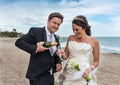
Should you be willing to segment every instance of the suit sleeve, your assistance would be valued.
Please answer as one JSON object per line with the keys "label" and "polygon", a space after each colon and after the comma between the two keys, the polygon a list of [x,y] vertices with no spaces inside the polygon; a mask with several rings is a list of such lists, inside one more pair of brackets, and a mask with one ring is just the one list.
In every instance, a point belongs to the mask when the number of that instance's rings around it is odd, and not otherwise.
{"label": "suit sleeve", "polygon": [[33,28],[31,28],[27,34],[17,40],[16,39],[15,45],[19,48],[31,54],[35,54],[35,53],[37,46],[35,40],[35,33]]}
{"label": "suit sleeve", "polygon": [[55,62],[56,60],[55,64],[61,64],[61,60],[59,56],[56,55],[55,58]]}

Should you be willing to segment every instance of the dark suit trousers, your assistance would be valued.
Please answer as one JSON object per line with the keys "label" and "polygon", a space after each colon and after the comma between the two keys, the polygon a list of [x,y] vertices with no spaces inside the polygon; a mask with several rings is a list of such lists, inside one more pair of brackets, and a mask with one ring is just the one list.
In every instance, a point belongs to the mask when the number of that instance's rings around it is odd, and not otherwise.
{"label": "dark suit trousers", "polygon": [[37,78],[33,80],[28,80],[30,81],[30,85],[54,85],[54,76],[52,74],[51,76],[49,72],[41,76],[37,76]]}

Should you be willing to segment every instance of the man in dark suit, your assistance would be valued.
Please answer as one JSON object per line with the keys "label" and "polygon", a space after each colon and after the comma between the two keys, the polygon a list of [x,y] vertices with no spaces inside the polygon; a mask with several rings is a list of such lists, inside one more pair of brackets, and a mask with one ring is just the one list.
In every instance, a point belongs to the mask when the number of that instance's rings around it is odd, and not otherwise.
{"label": "man in dark suit", "polygon": [[[43,44],[39,44],[39,45],[36,43],[41,42],[50,41],[50,39],[49,35],[53,36],[52,37],[52,41],[54,41],[59,42],[59,41],[55,34],[54,33],[58,30],[60,25],[61,25],[63,21],[63,17],[60,13],[56,12],[52,13],[51,13],[48,18],[47,25],[47,26],[40,28],[36,27],[32,27],[27,34],[17,40],[15,44],[17,47],[29,53],[30,53],[30,60],[28,68],[26,75],[26,76],[29,80],[30,81],[30,85],[54,85],[54,77],[53,73],[61,70],[62,68],[61,62],[60,58],[56,55],[56,51],[58,47],[59,46],[53,46],[49,48],[47,48],[43,47]],[[53,51],[53,54],[51,54],[50,49],[54,50]]]}

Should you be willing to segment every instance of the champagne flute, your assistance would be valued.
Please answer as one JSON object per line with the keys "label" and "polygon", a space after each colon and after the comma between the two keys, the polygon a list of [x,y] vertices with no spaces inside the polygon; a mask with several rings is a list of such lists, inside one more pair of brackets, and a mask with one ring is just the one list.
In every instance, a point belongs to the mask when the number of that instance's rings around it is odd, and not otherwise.
{"label": "champagne flute", "polygon": [[61,45],[59,43],[58,47],[57,51],[58,49],[60,59],[63,60],[62,57],[62,53],[63,51]]}
{"label": "champagne flute", "polygon": [[59,54],[60,59],[62,55],[60,51],[62,50],[60,45],[59,43],[57,51],[58,50],[60,53]]}

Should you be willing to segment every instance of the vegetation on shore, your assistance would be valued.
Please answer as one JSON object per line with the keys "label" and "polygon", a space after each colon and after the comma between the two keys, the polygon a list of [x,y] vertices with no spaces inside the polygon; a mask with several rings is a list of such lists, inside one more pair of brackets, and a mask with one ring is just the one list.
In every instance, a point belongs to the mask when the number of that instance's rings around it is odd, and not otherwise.
{"label": "vegetation on shore", "polygon": [[1,31],[0,33],[0,37],[20,37],[24,35],[21,31],[19,34],[19,31],[18,33],[16,29],[13,29],[13,30],[9,32],[10,31]]}

